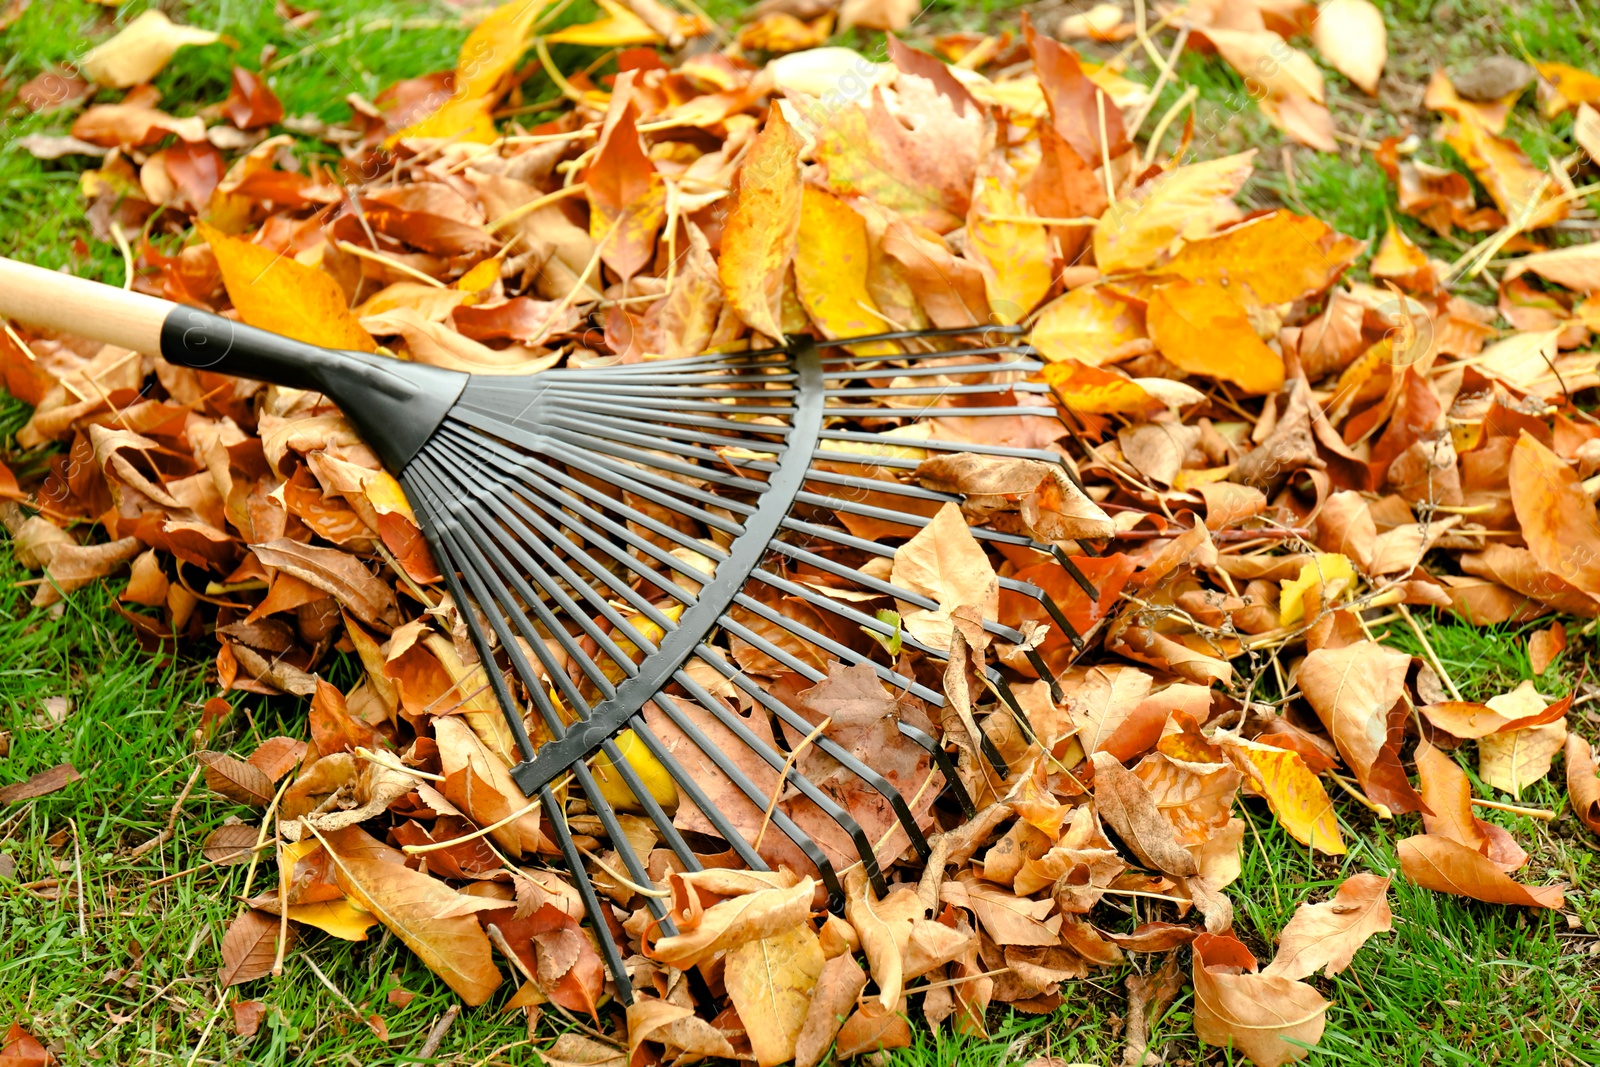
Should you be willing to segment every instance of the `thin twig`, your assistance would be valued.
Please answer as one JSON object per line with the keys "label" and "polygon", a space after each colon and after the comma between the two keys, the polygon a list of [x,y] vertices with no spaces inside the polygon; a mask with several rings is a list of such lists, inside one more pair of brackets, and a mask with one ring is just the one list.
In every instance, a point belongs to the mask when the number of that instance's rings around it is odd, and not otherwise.
{"label": "thin twig", "polygon": [[752,849],[759,849],[779,798],[782,794],[787,777],[799,756],[831,723],[831,716],[825,716],[791,751],[778,775],[778,780],[765,811],[757,834],[752,845]]}
{"label": "thin twig", "polygon": [[137,858],[169,840],[174,836],[176,820],[193,787],[204,769],[197,763],[169,812],[166,824],[163,830],[151,838],[130,850],[128,858]]}
{"label": "thin twig", "polygon": [[1461,701],[1465,699],[1444,666],[1441,659],[1429,640],[1404,603],[1395,605],[1402,617],[1418,639],[1433,668],[1438,674],[1440,679],[1456,701]]}
{"label": "thin twig", "polygon": [[335,243],[337,248],[348,253],[380,264],[430,286],[443,289],[448,288],[445,284],[429,275],[406,264],[374,250],[363,248],[348,241],[340,240]]}
{"label": "thin twig", "polygon": [[448,1031],[460,1012],[460,1004],[451,1004],[430,1030],[418,1054],[419,1059],[428,1059],[436,1053]]}
{"label": "thin twig", "polygon": [[1476,798],[1472,798],[1470,804],[1490,809],[1528,817],[1547,822],[1552,821],[1556,818],[1556,812],[1550,810],[1516,805],[1491,800]]}

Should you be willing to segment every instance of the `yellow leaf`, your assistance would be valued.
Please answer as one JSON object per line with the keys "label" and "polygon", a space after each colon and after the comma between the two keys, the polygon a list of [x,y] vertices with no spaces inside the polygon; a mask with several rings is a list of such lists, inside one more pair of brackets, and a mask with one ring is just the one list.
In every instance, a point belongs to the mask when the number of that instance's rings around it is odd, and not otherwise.
{"label": "yellow leaf", "polygon": [[315,927],[333,936],[350,941],[363,941],[368,939],[367,930],[378,922],[376,917],[354,905],[347,897],[334,901],[321,901],[307,904],[291,905],[288,910],[288,918],[295,922]]}
{"label": "yellow leaf", "polygon": [[1015,172],[1003,161],[990,160],[985,162],[976,179],[966,231],[966,248],[982,272],[989,303],[997,321],[1005,326],[1020,321],[1049,290],[1052,279],[1052,253],[1047,227],[1037,223],[1012,221],[988,216],[1018,217],[1032,214],[1020,191]]}
{"label": "yellow leaf", "polygon": [[1387,278],[1409,288],[1432,288],[1432,277],[1426,254],[1391,221],[1384,237],[1369,266],[1369,271],[1374,278]]}
{"label": "yellow leaf", "polygon": [[469,305],[475,302],[500,278],[503,260],[499,257],[493,257],[479,263],[465,273],[454,285],[455,289],[471,294],[466,303]]}
{"label": "yellow leaf", "polygon": [[[798,251],[795,260],[796,285],[802,305],[827,338],[845,338],[884,331],[886,323],[875,313],[878,309],[867,287],[870,254],[865,220],[842,199],[809,184],[802,193]],[[892,355],[899,349],[890,341],[849,347],[854,354],[865,356]]]}
{"label": "yellow leaf", "polygon": [[1247,787],[1265,798],[1280,824],[1295,839],[1330,855],[1342,855],[1347,852],[1331,800],[1316,775],[1311,772],[1297,752],[1242,739],[1229,737],[1221,742],[1228,758],[1244,774]]}
{"label": "yellow leaf", "polygon": [[615,0],[597,0],[598,5],[606,12],[606,17],[589,23],[567,27],[545,36],[548,42],[605,47],[620,47],[655,44],[662,41],[661,36],[633,12]]}
{"label": "yellow leaf", "polygon": [[1313,44],[1328,62],[1370,95],[1376,95],[1378,81],[1387,60],[1387,35],[1382,13],[1368,0],[1323,0],[1318,9],[1312,32]]}
{"label": "yellow leaf", "polygon": [[487,15],[473,30],[463,44],[458,58],[454,94],[438,110],[397,134],[390,141],[413,137],[451,137],[470,142],[487,143],[495,138],[490,112],[502,81],[515,67],[528,45],[532,25],[546,5],[547,0],[510,0]]}
{"label": "yellow leaf", "polygon": [[1160,406],[1143,387],[1136,382],[1113,371],[1102,369],[1071,359],[1049,364],[1043,370],[1044,380],[1050,385],[1062,403],[1076,412],[1094,414],[1141,413]]}
{"label": "yellow leaf", "polygon": [[[1280,625],[1286,627],[1302,621],[1306,615],[1306,595],[1316,589],[1319,601],[1325,605],[1332,599],[1350,595],[1358,576],[1353,565],[1347,557],[1339,553],[1318,553],[1311,561],[1303,565],[1300,574],[1294,579],[1281,581],[1280,610]],[[1330,599],[1329,588],[1340,582],[1344,583]]]}
{"label": "yellow leaf", "polygon": [[[656,801],[668,812],[675,811],[680,799],[672,776],[631,729],[622,731],[615,740],[623,757],[639,776],[642,783]],[[599,790],[613,806],[632,811],[642,810],[640,803],[610,759],[603,751],[594,756],[592,770]]]}
{"label": "yellow leaf", "polygon": [[328,348],[374,352],[377,346],[348,309],[343,291],[331,276],[241,238],[229,236],[200,221],[195,226],[216,257],[230,299],[243,322],[290,338]]}
{"label": "yellow leaf", "polygon": [[819,937],[807,923],[768,937],[746,942],[730,950],[726,959],[725,983],[729,997],[745,1024],[758,1067],[776,1067],[794,1058],[796,1043],[825,960]]}
{"label": "yellow leaf", "polygon": [[1533,64],[1545,82],[1540,87],[1546,118],[1552,118],[1563,111],[1583,104],[1600,104],[1600,78],[1586,71],[1558,62],[1542,62]]}
{"label": "yellow leaf", "polygon": [[1207,281],[1223,286],[1238,303],[1247,308],[1270,306],[1298,300],[1325,291],[1363,250],[1364,242],[1335,231],[1320,220],[1281,210],[1246,221],[1210,237],[1187,244],[1163,270],[1191,281]]}
{"label": "yellow leaf", "polygon": [[1236,219],[1240,213],[1231,200],[1251,174],[1254,151],[1181,167],[1148,183],[1111,205],[1096,224],[1094,235],[1095,262],[1105,274],[1151,267],[1180,240],[1194,240],[1208,235],[1219,225]]}
{"label": "yellow leaf", "polygon": [[784,117],[782,108],[771,108],[767,123],[756,137],[733,179],[732,200],[724,226],[718,270],[728,304],[750,327],[774,340],[782,336],[780,323],[785,277],[796,253],[801,213],[801,183],[798,156],[802,141]]}
{"label": "yellow leaf", "polygon": [[1458,153],[1489,193],[1510,224],[1523,231],[1544,228],[1568,216],[1571,205],[1558,199],[1566,189],[1560,181],[1536,168],[1516,143],[1492,133],[1470,117],[1452,124],[1445,138],[1446,143]]}
{"label": "yellow leaf", "polygon": [[118,34],[87,52],[79,62],[79,69],[95,83],[114,88],[125,88],[147,82],[162,70],[180,48],[191,45],[207,45],[221,39],[217,32],[172,23],[163,12],[151,8],[134,18]]}
{"label": "yellow leaf", "polygon": [[666,217],[666,190],[664,180],[647,154],[637,130],[639,107],[633,100],[632,71],[618,77],[591,165],[585,170],[586,196],[590,206],[590,236],[600,243],[603,262],[626,279],[645,267],[657,253],[657,233]]}
{"label": "yellow leaf", "polygon": [[369,503],[379,515],[398,513],[416,526],[417,520],[400,484],[386,472],[379,471],[363,485],[363,491]]}
{"label": "yellow leaf", "polygon": [[1071,291],[1051,302],[1040,313],[1032,329],[1031,342],[1045,359],[1055,361],[1072,359],[1091,366],[1099,366],[1147,346],[1143,317],[1134,305],[1113,295],[1108,289],[1097,286],[1085,286]]}
{"label": "yellow leaf", "polygon": [[1253,394],[1273,393],[1283,386],[1285,374],[1282,357],[1258,338],[1243,308],[1220,286],[1182,282],[1162,286],[1151,296],[1147,309],[1147,325],[1153,343],[1169,361],[1186,371],[1228,381]]}

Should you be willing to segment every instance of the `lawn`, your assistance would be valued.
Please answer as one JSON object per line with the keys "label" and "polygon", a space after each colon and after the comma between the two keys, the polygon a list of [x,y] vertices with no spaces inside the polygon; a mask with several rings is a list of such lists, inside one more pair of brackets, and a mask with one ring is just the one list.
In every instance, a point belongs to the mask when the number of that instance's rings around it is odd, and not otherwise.
{"label": "lawn", "polygon": [[[193,752],[203,704],[218,691],[205,644],[170,655],[144,651],[114,602],[121,578],[70,594],[57,611],[31,610],[29,574],[0,549],[0,696],[5,744],[0,784],[70,761],[84,777],[62,791],[0,810],[0,1023],[20,1022],[68,1063],[534,1063],[531,1048],[560,1032],[549,1017],[530,1035],[519,1011],[500,1012],[505,995],[460,1015],[428,1060],[418,1053],[455,996],[388,932],[354,944],[310,933],[289,950],[283,976],[224,991],[216,980],[221,932],[242,898],[272,881],[268,870],[207,864],[199,846],[225,820],[250,816],[196,784]],[[1473,903],[1417,889],[1399,879],[1393,842],[1420,829],[1415,815],[1381,823],[1352,801],[1338,805],[1352,849],[1340,862],[1309,856],[1252,800],[1242,878],[1231,887],[1241,938],[1266,949],[1298,905],[1361,870],[1393,875],[1394,932],[1371,940],[1345,973],[1315,983],[1335,1003],[1312,1064],[1600,1063],[1600,865],[1595,840],[1567,813],[1564,789],[1545,781],[1516,802],[1558,813],[1550,823],[1491,809],[1479,814],[1506,827],[1535,855],[1524,880],[1569,882],[1567,912],[1536,912]],[[350,92],[370,98],[395,80],[451,66],[464,34],[456,7],[422,0],[327,0],[304,29],[293,29],[263,0],[179,0],[162,5],[174,19],[222,31],[230,42],[183,51],[155,82],[174,111],[226,97],[232,60],[259,68],[264,49],[274,49],[273,84],[288,113],[341,118]],[[1293,148],[1239,97],[1243,86],[1216,61],[1189,55],[1178,73],[1200,89],[1201,157],[1259,146],[1261,170],[1243,195],[1250,205],[1289,204],[1364,239],[1380,236],[1391,214],[1392,188],[1369,154],[1352,145],[1338,157]],[[1387,2],[1392,69],[1420,87],[1439,58],[1458,64],[1493,50],[1592,66],[1600,34],[1585,5],[1564,0],[1503,4],[1461,0]],[[1076,985],[1053,1017],[997,1016],[987,1042],[920,1030],[914,1047],[887,1055],[888,1064],[1021,1064],[1038,1055],[1105,1065],[1120,1058],[1125,973],[1107,969]],[[92,237],[78,185],[83,159],[41,162],[10,144],[0,155],[0,253],[121,283],[121,255]],[[6,94],[47,66],[65,62],[149,4],[136,0],[114,9],[84,0],[38,0],[0,36]],[[1530,675],[1524,627],[1474,628],[1418,614],[1432,645],[1469,700],[1500,694]],[[244,751],[273,734],[306,735],[300,701],[232,695],[233,713],[215,726],[211,747]],[[1420,128],[1420,96],[1373,105],[1330,73],[1330,100],[1339,128],[1370,141]],[[1187,989],[1155,1025],[1149,1048],[1168,1062],[1236,1062],[1225,1052],[1196,1045]],[[1595,651],[1593,627],[1572,623],[1570,649],[1538,682],[1548,695],[1568,692]],[[925,24],[987,28],[1009,24],[1013,14],[997,4],[935,3]],[[0,393],[0,456],[19,471],[45,457],[17,451],[13,437],[28,411]],[[61,119],[10,108],[5,137],[64,132]],[[254,1038],[235,1036],[230,1005],[249,998],[269,1006]],[[1513,124],[1511,131],[1540,162],[1556,142],[1548,128]],[[1461,251],[1408,218],[1396,221],[1432,254],[1451,260]],[[1582,704],[1571,721],[1587,738],[1600,739],[1595,703]],[[1399,621],[1386,624],[1391,642],[1420,653],[1417,637]],[[529,102],[555,95],[538,75],[523,90]],[[561,21],[592,19],[594,8],[575,2]],[[1449,164],[1446,149],[1424,143],[1420,158]],[[1144,57],[1134,53],[1129,76],[1150,79]],[[726,20],[741,6],[725,1],[710,8]],[[881,43],[865,35],[848,42],[872,51]],[[1181,91],[1169,86],[1155,115]],[[362,1020],[381,1016],[383,1037]],[[1473,775],[1475,794],[1494,795]]]}

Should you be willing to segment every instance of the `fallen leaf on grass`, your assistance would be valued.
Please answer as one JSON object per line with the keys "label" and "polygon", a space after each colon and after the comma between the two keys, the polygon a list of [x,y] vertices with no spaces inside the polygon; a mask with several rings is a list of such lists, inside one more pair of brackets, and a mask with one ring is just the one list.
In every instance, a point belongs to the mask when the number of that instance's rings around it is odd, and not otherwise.
{"label": "fallen leaf on grass", "polygon": [[1368,796],[1395,811],[1416,811],[1422,806],[1399,763],[1397,730],[1391,721],[1393,709],[1400,708],[1411,657],[1403,652],[1369,641],[1338,648],[1320,648],[1308,654],[1297,676],[1299,686]]}
{"label": "fallen leaf on grass", "polygon": [[7,1067],[46,1067],[51,1061],[51,1057],[45,1046],[20,1026],[17,1022],[13,1021],[9,1025],[4,1044],[0,1049],[0,1063]]}
{"label": "fallen leaf on grass", "polygon": [[1329,978],[1347,967],[1362,944],[1374,934],[1392,929],[1392,914],[1386,898],[1390,878],[1363,873],[1352,876],[1340,885],[1331,899],[1319,904],[1301,904],[1279,935],[1277,955],[1261,973],[1292,979],[1307,978],[1320,969]]}
{"label": "fallen leaf on grass", "polygon": [[1515,882],[1483,855],[1447,838],[1425,834],[1404,839],[1396,845],[1402,873],[1408,880],[1422,887],[1491,903],[1559,909],[1564,905],[1563,887],[1559,885],[1535,887]]}
{"label": "fallen leaf on grass", "polygon": [[181,47],[214,43],[221,38],[218,33],[196,27],[174,24],[161,10],[149,9],[130,21],[118,34],[87,52],[78,63],[79,69],[95,82],[113,88],[125,88],[148,82],[163,69]]}
{"label": "fallen leaf on grass", "polygon": [[1246,785],[1254,792],[1266,798],[1280,825],[1295,839],[1332,855],[1346,854],[1336,811],[1318,776],[1310,770],[1298,751],[1230,737],[1224,746],[1225,755],[1244,772]]}
{"label": "fallen leaf on grass", "polygon": [[204,768],[204,775],[208,788],[234,802],[264,808],[271,800],[274,794],[273,780],[257,766],[219,752],[203,751],[195,756]]}
{"label": "fallen leaf on grass", "polygon": [[1318,7],[1312,33],[1313,44],[1329,63],[1370,95],[1377,95],[1377,84],[1387,59],[1387,38],[1383,15],[1369,0],[1324,0]]}
{"label": "fallen leaf on grass", "polygon": [[1490,698],[1484,707],[1505,720],[1505,725],[1479,738],[1479,774],[1486,784],[1519,796],[1523,787],[1541,779],[1549,772],[1554,755],[1562,749],[1567,735],[1565,712],[1571,705],[1571,696],[1550,703],[1536,691],[1531,680],[1526,680],[1511,692]]}
{"label": "fallen leaf on grass", "polygon": [[777,1067],[796,1056],[796,1043],[806,1019],[807,1009],[825,964],[820,940],[809,924],[803,922],[785,931],[735,946],[727,955],[724,978],[730,999],[745,1024],[758,1067]]}
{"label": "fallen leaf on grass", "polygon": [[794,1055],[796,1067],[818,1067],[843,1023],[854,1010],[868,978],[851,953],[845,952],[826,961],[821,970],[796,1043]]}
{"label": "fallen leaf on grass", "polygon": [[210,833],[203,844],[201,851],[208,861],[221,865],[230,865],[245,862],[253,855],[260,832],[258,828],[242,823],[222,825]]}
{"label": "fallen leaf on grass", "polygon": [[[224,986],[231,986],[265,976],[270,973],[277,953],[277,941],[281,925],[279,918],[254,908],[242,912],[229,926],[223,937],[221,948],[222,963],[217,976]],[[294,926],[287,927],[288,943],[294,941]]]}
{"label": "fallen leaf on grass", "polygon": [[349,311],[343,291],[331,276],[265,247],[224,233],[201,221],[196,228],[214,253],[230,298],[244,323],[295,339],[329,348],[373,352],[377,346]]}
{"label": "fallen leaf on grass", "polygon": [[267,1006],[261,1001],[250,1000],[248,1001],[234,1001],[231,1006],[235,1035],[242,1037],[249,1037],[256,1034]]}
{"label": "fallen leaf on grass", "polygon": [[1233,1046],[1262,1067],[1276,1067],[1305,1058],[1322,1036],[1328,1004],[1310,985],[1284,976],[1254,973],[1254,958],[1232,935],[1201,934],[1193,943],[1194,1022],[1196,1035],[1207,1045]]}
{"label": "fallen leaf on grass", "polygon": [[53,793],[80,779],[80,775],[70,763],[63,763],[37,773],[24,781],[0,787],[0,804],[7,804],[35,798]]}
{"label": "fallen leaf on grass", "polygon": [[460,910],[469,900],[442,882],[404,866],[402,855],[354,826],[317,835],[332,858],[339,886],[360,906],[381,921],[472,1007],[484,1002],[501,982],[501,975],[494,962],[490,942],[475,917]]}
{"label": "fallen leaf on grass", "polygon": [[1551,622],[1549,627],[1533,632],[1528,639],[1528,651],[1532,675],[1543,675],[1566,648],[1568,641],[1567,628],[1561,621]]}
{"label": "fallen leaf on grass", "polygon": [[1576,471],[1532,436],[1523,432],[1512,451],[1509,473],[1510,494],[1523,537],[1534,557],[1544,569],[1569,584],[1591,594],[1600,594],[1600,525],[1593,502],[1583,488]]}
{"label": "fallen leaf on grass", "polygon": [[659,1043],[675,1055],[667,1057],[675,1061],[680,1058],[692,1061],[707,1057],[735,1058],[737,1053],[724,1034],[709,1023],[696,1016],[693,1009],[651,997],[641,996],[625,1009],[630,1063],[646,1062],[639,1047],[646,1041]]}
{"label": "fallen leaf on grass", "polygon": [[1600,771],[1597,767],[1594,750],[1588,741],[1575,733],[1570,733],[1566,742],[1566,775],[1570,800],[1575,814],[1595,834],[1600,835]]}
{"label": "fallen leaf on grass", "polygon": [[1175,251],[1180,241],[1207,237],[1219,224],[1239,218],[1239,211],[1230,200],[1242,187],[1252,171],[1253,151],[1181,167],[1140,186],[1131,196],[1119,199],[1097,222],[1094,234],[1095,261],[1106,274],[1152,267],[1164,253]]}

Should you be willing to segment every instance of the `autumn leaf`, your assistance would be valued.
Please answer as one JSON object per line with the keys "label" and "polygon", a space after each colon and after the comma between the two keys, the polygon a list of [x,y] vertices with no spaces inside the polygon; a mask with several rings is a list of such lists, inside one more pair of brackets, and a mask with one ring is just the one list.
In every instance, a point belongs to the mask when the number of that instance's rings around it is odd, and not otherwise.
{"label": "autumn leaf", "polygon": [[1305,1058],[1323,1034],[1328,1003],[1309,985],[1283,976],[1254,973],[1254,961],[1246,948],[1230,935],[1200,934],[1193,943],[1194,1022],[1196,1034],[1205,1044],[1234,1047],[1262,1067],[1276,1067]]}
{"label": "autumn leaf", "polygon": [[218,752],[202,751],[196,757],[203,767],[208,788],[235,802],[260,807],[267,806],[274,794],[273,779],[259,767]]}
{"label": "autumn leaf", "polygon": [[25,780],[0,787],[0,804],[8,804],[32,799],[59,791],[82,777],[70,763],[63,763],[37,773]]}
{"label": "autumn leaf", "polygon": [[812,996],[825,963],[819,936],[804,922],[784,932],[735,946],[727,954],[724,977],[730,1000],[747,1025],[747,1032],[759,1067],[776,1067],[795,1057],[796,1047]]}
{"label": "autumn leaf", "polygon": [[1392,720],[1394,708],[1401,708],[1411,656],[1368,640],[1340,648],[1320,648],[1308,654],[1298,674],[1299,686],[1368,796],[1396,811],[1415,811],[1423,806],[1399,764],[1397,726]]}
{"label": "autumn leaf", "polygon": [[1277,956],[1260,973],[1292,979],[1308,978],[1320,969],[1329,978],[1348,967],[1358,949],[1374,934],[1392,930],[1392,914],[1386,898],[1390,878],[1364,873],[1350,877],[1339,886],[1330,900],[1319,904],[1301,904],[1279,935]]}
{"label": "autumn leaf", "polygon": [[960,626],[970,641],[987,642],[981,628],[981,620],[995,617],[998,609],[998,579],[987,557],[970,532],[958,505],[947,502],[927,525],[895,552],[890,577],[894,585],[937,602],[932,609],[904,601],[899,605],[903,627],[915,637],[938,649],[950,647],[952,626]]}
{"label": "autumn leaf", "polygon": [[1224,753],[1244,774],[1248,788],[1266,799],[1279,824],[1295,839],[1331,855],[1344,855],[1347,851],[1332,802],[1317,775],[1308,768],[1300,754],[1293,750],[1230,737],[1223,746]]}
{"label": "autumn leaf", "polygon": [[586,172],[587,198],[591,207],[590,236],[600,244],[601,259],[623,279],[631,278],[656,254],[656,235],[666,217],[666,194],[664,181],[646,152],[637,129],[639,109],[633,98],[633,71],[619,75],[592,162]]}
{"label": "autumn leaf", "polygon": [[[248,909],[234,919],[223,936],[221,944],[222,962],[218,976],[224,986],[230,986],[260,978],[270,973],[277,954],[277,942],[280,931],[280,923],[278,918],[258,909]],[[287,930],[289,942],[293,940],[293,927]]]}
{"label": "autumn leaf", "polygon": [[469,1005],[482,1004],[500,983],[501,975],[494,963],[489,940],[473,915],[460,910],[467,899],[442,882],[406,867],[397,853],[354,826],[317,835],[332,858],[339,886],[367,913],[376,917]]}
{"label": "autumn leaf", "polygon": [[[844,338],[882,332],[883,320],[874,314],[877,306],[867,286],[870,254],[865,220],[844,200],[808,184],[802,191],[798,251],[794,263],[796,288],[802,305],[827,338]],[[891,354],[899,350],[893,342],[876,342],[871,344],[848,346],[851,352],[862,356]]]}
{"label": "autumn leaf", "polygon": [[1597,768],[1593,746],[1575,733],[1570,733],[1566,741],[1566,770],[1569,795],[1574,812],[1585,825],[1595,834],[1600,835],[1600,772]]}
{"label": "autumn leaf", "polygon": [[[1551,703],[1537,693],[1529,680],[1510,693],[1491,698],[1486,705],[1489,710],[1505,718],[1506,724],[1479,739],[1479,774],[1485,783],[1520,797],[1522,788],[1548,775],[1554,757],[1565,745],[1567,724],[1564,716],[1552,719]],[[1554,704],[1556,711],[1564,711],[1570,704],[1570,698]]]}
{"label": "autumn leaf", "polygon": [[1396,845],[1402,872],[1409,881],[1424,888],[1493,903],[1559,909],[1564,905],[1563,886],[1528,886],[1514,881],[1483,855],[1447,838],[1430,835],[1420,835],[1404,839]]}
{"label": "autumn leaf", "polygon": [[215,255],[230,297],[243,322],[300,341],[329,348],[373,352],[377,346],[348,310],[343,292],[330,275],[239,237],[230,236],[202,222],[196,228]]}
{"label": "autumn leaf", "polygon": [[822,966],[796,1042],[795,1053],[795,1067],[818,1067],[844,1021],[853,1011],[867,981],[867,976],[849,951],[828,959]]}
{"label": "autumn leaf", "polygon": [[1045,306],[1035,320],[1030,341],[1050,361],[1075,361],[1094,368],[1147,348],[1144,318],[1133,302],[1119,298],[1114,289],[1101,286],[1083,286],[1065,294]]}
{"label": "autumn leaf", "polygon": [[1045,226],[1025,220],[1031,211],[1019,188],[1015,171],[1002,160],[991,157],[978,169],[966,231],[966,247],[983,272],[990,308],[999,324],[1010,325],[1021,320],[1048,292],[1052,279],[1052,256]]}
{"label": "autumn leaf", "polygon": [[787,272],[796,255],[801,217],[801,185],[798,158],[801,141],[780,110],[775,108],[734,176],[717,269],[730,307],[757,331],[773,339],[781,337],[782,296]]}
{"label": "autumn leaf", "polygon": [[450,138],[482,143],[493,141],[494,133],[490,112],[503,80],[514,68],[527,47],[532,26],[546,7],[545,0],[509,0],[492,11],[475,27],[462,44],[453,81],[454,90],[444,103],[395,135],[393,141],[405,138]]}
{"label": "autumn leaf", "polygon": [[1145,866],[1179,877],[1194,875],[1198,870],[1190,853],[1177,843],[1172,826],[1161,814],[1144,783],[1107,752],[1098,752],[1091,755],[1095,771],[1094,794],[1101,816],[1117,833]]}
{"label": "autumn leaf", "polygon": [[1273,393],[1284,383],[1283,357],[1266,346],[1257,336],[1241,306],[1220,286],[1183,282],[1161,286],[1151,297],[1147,309],[1147,323],[1152,342],[1169,361],[1186,371],[1232,382],[1248,393]]}
{"label": "autumn leaf", "polygon": [[1600,524],[1594,504],[1583,489],[1576,472],[1535,438],[1524,433],[1518,440],[1510,458],[1509,480],[1512,502],[1524,538],[1535,559],[1544,569],[1572,586],[1592,594],[1600,594]]}
{"label": "autumn leaf", "polygon": [[1177,252],[1181,242],[1201,239],[1224,223],[1234,221],[1239,215],[1231,200],[1251,174],[1254,151],[1180,167],[1144,185],[1110,207],[1096,224],[1094,236],[1095,261],[1105,273],[1143,269],[1156,264],[1164,253]]}
{"label": "autumn leaf", "polygon": [[765,887],[720,901],[707,908],[694,929],[659,939],[651,948],[652,957],[675,968],[685,969],[717,953],[750,941],[778,935],[798,924],[809,914],[809,905],[815,884],[811,878],[803,878],[786,888]]}
{"label": "autumn leaf", "polygon": [[1319,220],[1280,210],[1251,218],[1202,239],[1189,241],[1160,271],[1189,281],[1220,285],[1244,308],[1257,308],[1303,299],[1326,290],[1365,248],[1364,243],[1340,233]]}
{"label": "autumn leaf", "polygon": [[78,62],[79,69],[96,83],[113,88],[126,88],[151,81],[182,47],[208,45],[221,39],[218,33],[196,27],[174,24],[161,10],[149,9],[134,17],[116,35],[87,52]]}
{"label": "autumn leaf", "polygon": [[1313,44],[1329,63],[1370,95],[1377,95],[1378,80],[1387,61],[1387,34],[1382,13],[1368,0],[1324,0],[1318,6],[1312,34]]}

